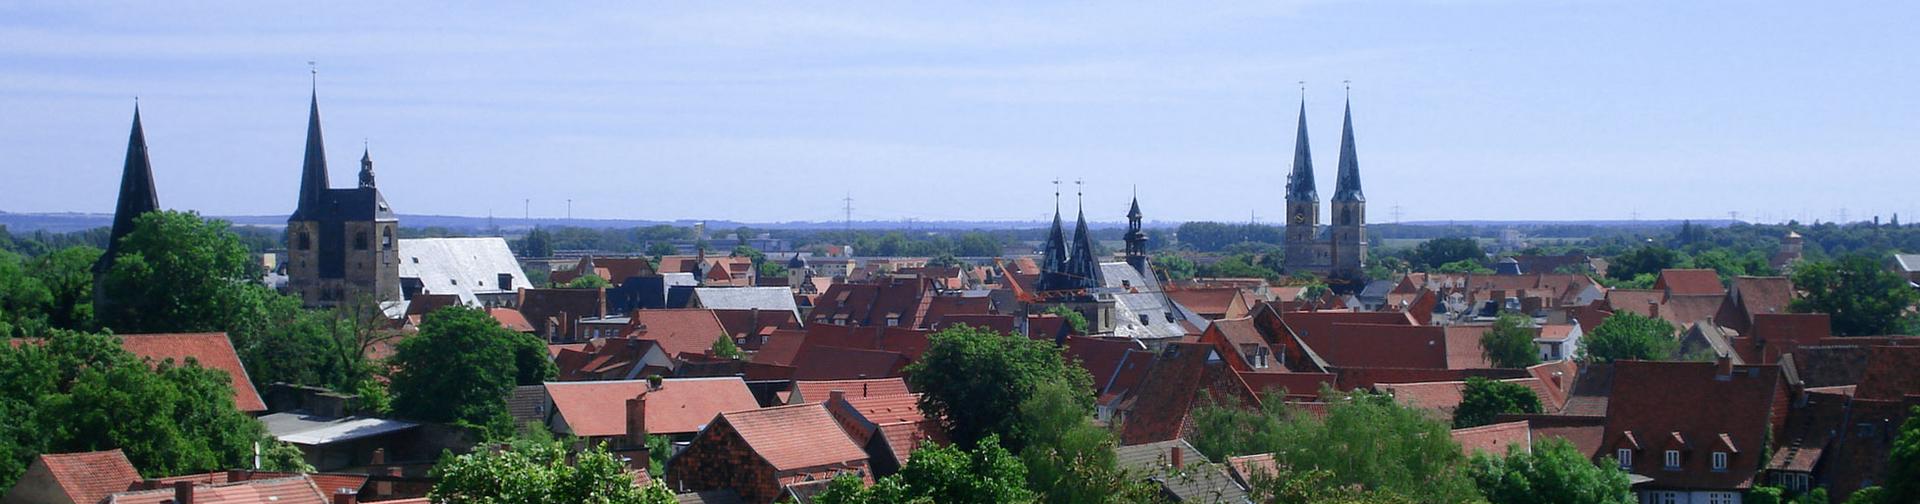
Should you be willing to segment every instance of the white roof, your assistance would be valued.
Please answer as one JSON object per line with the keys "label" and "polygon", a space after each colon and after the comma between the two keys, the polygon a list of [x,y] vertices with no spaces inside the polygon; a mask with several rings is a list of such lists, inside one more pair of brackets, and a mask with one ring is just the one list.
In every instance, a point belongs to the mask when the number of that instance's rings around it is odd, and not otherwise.
{"label": "white roof", "polygon": [[794,299],[792,290],[788,287],[697,287],[693,289],[698,306],[709,309],[735,309],[739,310],[758,309],[769,311],[776,310],[783,310],[791,312],[799,319],[799,311]]}
{"label": "white roof", "polygon": [[271,434],[277,439],[283,442],[309,446],[323,445],[381,435],[417,427],[417,423],[366,417],[355,417],[335,418],[312,416],[295,413],[274,413],[260,418]]}
{"label": "white roof", "polygon": [[[1183,319],[1203,323],[1204,319],[1181,308],[1166,296],[1154,277],[1141,274],[1130,265],[1123,262],[1100,263],[1105,292],[1099,295],[1112,297],[1115,301],[1114,316],[1114,336],[1138,339],[1155,339],[1178,338],[1186,335],[1186,330],[1180,323]],[[1143,316],[1147,322],[1141,323]]]}
{"label": "white roof", "polygon": [[[427,238],[399,240],[400,277],[419,279],[426,294],[456,294],[465,303],[476,306],[480,303],[475,294],[490,294],[507,292],[532,286],[504,238],[496,237],[474,238]],[[513,277],[512,289],[502,289],[498,282],[500,274],[509,274]]]}
{"label": "white roof", "polygon": [[1915,272],[1920,272],[1920,254],[1896,254],[1895,257],[1896,262],[1902,271],[1910,273]]}

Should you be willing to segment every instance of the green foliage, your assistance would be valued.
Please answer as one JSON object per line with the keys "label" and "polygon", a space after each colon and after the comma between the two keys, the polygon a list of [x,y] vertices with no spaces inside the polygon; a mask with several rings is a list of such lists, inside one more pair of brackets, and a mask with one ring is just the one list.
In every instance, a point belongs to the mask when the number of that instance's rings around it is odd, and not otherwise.
{"label": "green foliage", "polygon": [[48,313],[52,307],[52,294],[40,280],[28,274],[24,258],[10,252],[0,251],[0,337],[38,334],[48,329]]}
{"label": "green foliage", "polygon": [[1431,270],[1438,273],[1459,274],[1493,274],[1494,270],[1484,265],[1481,261],[1469,259],[1451,262],[1439,265]]}
{"label": "green foliage", "polygon": [[1042,383],[1018,409],[1023,432],[1027,433],[1028,443],[1019,455],[1027,468],[1027,484],[1038,496],[1040,502],[1060,504],[1121,501],[1136,502],[1154,491],[1119,468],[1114,451],[1117,441],[1111,432],[1092,423],[1091,411],[1080,397],[1082,393],[1059,383]]}
{"label": "green foliage", "polygon": [[1778,273],[1770,266],[1768,257],[1756,250],[1752,250],[1738,254],[1726,249],[1709,249],[1691,256],[1691,264],[1693,268],[1714,269],[1724,283],[1737,276],[1771,276]]}
{"label": "green foliage", "polygon": [[664,256],[677,254],[678,250],[672,243],[662,241],[660,242],[653,242],[648,245],[646,249],[646,254],[655,258],[656,260]]}
{"label": "green foliage", "polygon": [[1628,280],[1642,274],[1658,275],[1660,270],[1681,267],[1683,259],[1681,254],[1671,249],[1656,245],[1645,245],[1614,257],[1609,261],[1607,275],[1613,279]]}
{"label": "green foliage", "polygon": [[1411,264],[1403,258],[1391,256],[1381,256],[1369,261],[1366,265],[1364,271],[1368,279],[1375,280],[1398,280],[1411,270]]}
{"label": "green foliage", "polygon": [[1909,286],[1906,279],[1882,266],[1881,262],[1868,256],[1855,254],[1843,256],[1835,261],[1800,263],[1793,272],[1794,286],[1803,293],[1789,305],[1791,311],[1803,313],[1830,313],[1833,334],[1843,336],[1913,334],[1920,326],[1920,320],[1912,311],[1920,298],[1920,291]]}
{"label": "green foliage", "polygon": [[1537,347],[1534,343],[1535,333],[1530,319],[1520,314],[1503,312],[1498,316],[1491,329],[1481,336],[1480,345],[1484,354],[1496,367],[1507,368],[1523,368],[1540,363]]}
{"label": "green foliage", "polygon": [[1228,256],[1210,264],[1201,265],[1197,268],[1196,276],[1210,278],[1259,278],[1269,280],[1277,280],[1282,276],[1279,272],[1279,253],[1265,255],[1247,254],[1239,254]]}
{"label": "green foliage", "polygon": [[1331,390],[1321,391],[1330,400],[1325,417],[1285,413],[1277,403],[1258,413],[1246,411],[1231,402],[1204,405],[1194,413],[1195,432],[1188,438],[1209,458],[1272,452],[1278,464],[1299,470],[1324,470],[1329,474],[1317,487],[1329,491],[1354,484],[1367,491],[1414,497],[1421,502],[1469,502],[1479,497],[1466,473],[1466,459],[1449,435],[1447,425],[1429,417],[1427,413],[1395,403],[1389,396],[1359,392],[1345,395]]}
{"label": "green foliage", "polygon": [[1336,484],[1332,472],[1320,469],[1294,470],[1283,466],[1277,474],[1257,468],[1250,479],[1250,495],[1254,501],[1277,504],[1413,504],[1420,501],[1392,491],[1375,490],[1370,492],[1354,485]]}
{"label": "green foliage", "polygon": [[1048,307],[1042,314],[1054,315],[1065,318],[1070,328],[1077,334],[1085,335],[1089,333],[1089,327],[1088,322],[1085,316],[1079,312],[1065,306],[1059,305]]}
{"label": "green foliage", "polygon": [[669,437],[658,435],[648,435],[645,441],[645,446],[648,452],[649,460],[649,474],[657,478],[664,477],[666,464],[674,453],[674,445]]}
{"label": "green foliage", "polygon": [[744,354],[730,337],[723,334],[716,339],[710,348],[715,357],[737,360],[743,358]]}
{"label": "green foliage", "polygon": [[146,212],[135,220],[135,228],[120,240],[121,250],[104,282],[110,305],[98,307],[100,320],[120,333],[229,331],[241,325],[239,319],[254,314],[263,288],[253,282],[256,267],[247,249],[223,221],[203,220],[196,214],[171,211]]}
{"label": "green foliage", "polygon": [[786,278],[789,273],[788,267],[778,262],[771,261],[760,263],[757,267],[757,275],[762,278]]}
{"label": "green foliage", "polygon": [[1761,486],[1756,486],[1748,491],[1743,500],[1744,504],[1783,504],[1787,503],[1785,490],[1779,487]]}
{"label": "green foliage", "polygon": [[1486,260],[1486,254],[1476,239],[1464,237],[1445,237],[1425,241],[1415,246],[1409,262],[1422,269],[1438,271],[1444,265],[1466,261],[1478,265]]}
{"label": "green foliage", "polygon": [[1890,451],[1885,482],[1883,502],[1920,502],[1920,407],[1915,407],[1903,423]]}
{"label": "green foliage", "polygon": [[513,243],[516,252],[522,257],[553,257],[552,233],[539,227],[535,227],[531,230],[521,239]]}
{"label": "green foliage", "polygon": [[[1072,390],[1092,391],[1091,378],[1083,368],[1065,361],[1060,348],[1048,341],[1039,341],[961,325],[931,334],[931,345],[920,360],[908,366],[905,372],[910,385],[923,393],[919,405],[930,417],[942,419],[951,439],[962,446],[971,446],[990,435],[998,435],[1008,447],[1018,450],[1026,446],[1027,438],[1013,413],[1042,383],[1061,383]],[[1092,394],[1082,394],[1077,399],[1084,407],[1091,408]]]}
{"label": "green foliage", "polygon": [[595,274],[584,274],[559,286],[560,288],[575,289],[588,289],[607,288],[613,286],[609,281]]}
{"label": "green foliage", "polygon": [[1845,504],[1891,504],[1899,501],[1889,499],[1886,495],[1884,488],[1877,486],[1872,486],[1857,490],[1851,494]]}
{"label": "green foliage", "polygon": [[1456,408],[1453,423],[1453,428],[1465,428],[1491,424],[1497,415],[1512,413],[1539,413],[1543,409],[1536,393],[1528,387],[1517,383],[1491,380],[1483,377],[1467,377],[1461,404]]}
{"label": "green foliage", "polygon": [[598,445],[593,445],[571,461],[562,443],[555,441],[516,440],[501,450],[481,450],[463,455],[444,455],[431,472],[437,480],[429,495],[434,502],[488,504],[562,504],[585,503],[608,504],[669,504],[677,502],[672,492],[658,482],[644,488],[638,487],[620,460]]}
{"label": "green foliage", "polygon": [[1627,474],[1615,464],[1596,464],[1588,459],[1570,442],[1557,438],[1545,438],[1534,444],[1530,453],[1514,445],[1504,457],[1480,453],[1473,457],[1469,473],[1484,497],[1492,504],[1524,504],[1542,502],[1565,504],[1632,504],[1634,500]]}
{"label": "green foliage", "polygon": [[36,454],[123,449],[131,462],[148,476],[163,476],[247,466],[255,442],[272,442],[259,422],[236,409],[228,375],[222,371],[201,367],[191,360],[183,363],[168,360],[151,367],[122,349],[114,336],[54,330],[39,344],[0,347],[0,486],[11,486]]}
{"label": "green foliage", "polygon": [[999,445],[997,436],[990,435],[980,440],[974,450],[963,450],[953,445],[943,446],[925,445],[913,452],[907,463],[897,474],[883,478],[872,487],[862,488],[858,479],[850,475],[838,476],[821,495],[816,497],[816,502],[840,504],[943,503],[1011,503],[1032,501],[1036,496],[1025,487],[1026,467],[1010,452]]}
{"label": "green foliage", "polygon": [[1198,267],[1190,260],[1180,255],[1171,253],[1164,253],[1153,256],[1152,263],[1165,273],[1170,280],[1184,280],[1194,278],[1198,272]]}
{"label": "green foliage", "polygon": [[509,331],[482,310],[464,307],[448,307],[429,313],[421,324],[419,334],[401,341],[391,363],[397,368],[391,379],[394,411],[398,416],[422,421],[456,423],[494,428],[506,419],[505,400],[515,385],[535,385],[555,375],[555,369],[546,356],[544,344],[534,337]]}
{"label": "green foliage", "polygon": [[295,445],[282,442],[262,443],[261,453],[262,465],[261,469],[267,471],[308,473],[316,471],[314,467],[305,460],[304,453]]}
{"label": "green foliage", "polygon": [[1621,311],[1610,316],[1591,332],[1581,339],[1579,352],[1583,360],[1607,361],[1637,359],[1644,360],[1669,358],[1677,351],[1678,343],[1674,336],[1675,328],[1665,320],[1643,316],[1636,313]]}

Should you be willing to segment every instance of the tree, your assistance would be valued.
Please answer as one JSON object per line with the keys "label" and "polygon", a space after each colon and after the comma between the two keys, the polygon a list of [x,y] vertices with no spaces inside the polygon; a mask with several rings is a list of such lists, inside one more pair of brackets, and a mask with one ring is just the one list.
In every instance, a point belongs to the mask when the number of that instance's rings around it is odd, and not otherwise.
{"label": "tree", "polygon": [[26,272],[27,267],[25,259],[11,252],[0,251],[0,337],[38,334],[48,328],[47,314],[52,306],[53,300],[52,294],[41,281]]}
{"label": "tree", "polygon": [[1410,497],[1390,491],[1366,491],[1354,485],[1342,485],[1333,483],[1333,474],[1329,471],[1318,469],[1296,470],[1282,466],[1277,473],[1255,467],[1250,478],[1250,496],[1257,502],[1280,504],[1413,504],[1418,501]]}
{"label": "tree", "polygon": [[1439,273],[1456,274],[1491,274],[1495,271],[1485,266],[1480,260],[1470,259],[1466,259],[1442,264],[1432,268],[1432,271]]}
{"label": "tree", "polygon": [[1477,376],[1467,378],[1462,401],[1455,411],[1453,422],[1453,428],[1466,428],[1491,424],[1497,415],[1512,413],[1539,413],[1543,407],[1533,389],[1517,383],[1492,380]]}
{"label": "tree", "polygon": [[1115,498],[1128,502],[1139,502],[1143,494],[1150,494],[1155,490],[1130,477],[1126,471],[1118,467],[1114,448],[1118,444],[1111,431],[1092,424],[1091,412],[1079,398],[1080,393],[1060,383],[1044,383],[1018,408],[1022,429],[1028,437],[1028,444],[1019,455],[1027,468],[1027,485],[1038,494],[1040,502],[1061,504],[1111,501]]}
{"label": "tree", "polygon": [[1152,262],[1172,280],[1184,280],[1193,278],[1197,274],[1198,268],[1191,260],[1176,254],[1168,253],[1155,255]]}
{"label": "tree", "polygon": [[1679,346],[1674,337],[1675,328],[1665,320],[1643,316],[1632,312],[1623,311],[1611,315],[1589,334],[1582,338],[1579,350],[1582,359],[1608,362],[1616,360],[1639,359],[1661,359],[1671,357]]}
{"label": "tree", "polygon": [[609,281],[595,274],[584,274],[560,286],[560,288],[575,289],[588,289],[607,288],[613,286]]}
{"label": "tree", "polygon": [[789,272],[788,268],[784,265],[776,261],[769,261],[758,264],[757,273],[760,278],[786,278]]}
{"label": "tree", "polygon": [[106,275],[104,291],[111,303],[95,308],[102,323],[121,333],[234,331],[245,317],[257,313],[257,306],[249,306],[263,297],[259,291],[266,289],[253,281],[255,266],[248,251],[222,221],[202,220],[197,214],[172,211],[147,212],[135,219],[134,229],[120,239],[121,252]]}
{"label": "tree", "polygon": [[1478,263],[1485,260],[1486,254],[1476,239],[1465,237],[1445,237],[1424,241],[1414,247],[1412,261],[1415,265],[1428,269],[1436,269],[1446,264],[1467,261]]}
{"label": "tree", "polygon": [[[1091,378],[1083,368],[1065,361],[1060,348],[1048,341],[1035,340],[962,325],[931,334],[931,344],[920,360],[908,366],[905,372],[910,386],[922,392],[920,407],[932,418],[940,418],[952,440],[964,447],[973,445],[990,435],[998,434],[1007,447],[1017,450],[1023,448],[1027,439],[1014,412],[1043,383],[1062,383],[1072,390],[1092,391]],[[1081,394],[1076,400],[1091,409],[1092,394]]]}
{"label": "tree", "polygon": [[1607,276],[1621,280],[1630,280],[1639,275],[1644,274],[1658,275],[1661,270],[1678,267],[1683,259],[1678,252],[1658,245],[1644,245],[1615,257],[1608,264]]}
{"label": "tree", "polygon": [[1630,504],[1635,502],[1627,474],[1615,464],[1608,463],[1596,464],[1585,457],[1572,443],[1560,438],[1542,438],[1528,451],[1514,445],[1504,457],[1480,453],[1472,459],[1470,473],[1481,493],[1491,504],[1523,504],[1541,502],[1568,504]]}
{"label": "tree", "polygon": [[1480,345],[1484,354],[1496,367],[1507,368],[1523,368],[1537,364],[1540,360],[1534,340],[1535,334],[1528,318],[1516,313],[1504,312],[1499,315],[1490,329],[1480,337]]}
{"label": "tree", "polygon": [[93,329],[95,325],[92,296],[95,278],[92,269],[102,253],[101,249],[86,245],[61,248],[33,262],[32,274],[47,290],[51,297],[46,322],[52,328],[81,331]]}
{"label": "tree", "polygon": [[1904,422],[1890,452],[1883,496],[1881,502],[1920,502],[1920,407],[1915,407]]}
{"label": "tree", "polygon": [[1062,305],[1056,305],[1048,308],[1042,312],[1043,314],[1059,316],[1065,318],[1069,326],[1075,333],[1084,335],[1089,333],[1088,321],[1084,315],[1077,311]]}
{"label": "tree", "polygon": [[421,324],[419,334],[401,341],[391,362],[397,369],[391,378],[394,412],[399,416],[422,421],[456,423],[487,428],[496,432],[512,428],[506,416],[505,400],[515,385],[535,385],[555,375],[554,367],[546,355],[544,346],[537,338],[507,330],[483,310],[465,307],[448,307],[429,313]]}
{"label": "tree", "polygon": [[1401,405],[1385,395],[1357,392],[1349,394],[1322,389],[1329,402],[1325,416],[1286,413],[1283,406],[1263,403],[1264,412],[1251,413],[1230,402],[1204,405],[1194,413],[1195,433],[1188,438],[1209,458],[1272,452],[1276,462],[1284,467],[1325,470],[1329,475],[1320,485],[1323,490],[1356,485],[1367,491],[1419,497],[1422,502],[1469,502],[1479,497],[1466,472],[1466,459],[1448,433],[1447,425],[1431,418],[1426,412]]}
{"label": "tree", "polygon": [[552,235],[546,230],[535,226],[518,244],[520,254],[524,257],[553,257]]}
{"label": "tree", "polygon": [[678,253],[678,249],[672,243],[663,241],[656,241],[650,243],[647,247],[646,254],[658,259],[668,255],[673,255]]}
{"label": "tree", "polygon": [[964,450],[952,445],[943,446],[925,445],[915,450],[899,473],[883,478],[872,487],[862,488],[857,478],[845,475],[845,482],[838,478],[814,501],[823,503],[872,504],[908,502],[919,503],[995,503],[1028,502],[1036,497],[1026,486],[1026,467],[1010,452],[999,445],[997,436],[989,435],[979,441],[974,450]]}
{"label": "tree", "polygon": [[1802,313],[1830,313],[1833,334],[1843,336],[1911,334],[1920,328],[1920,322],[1911,311],[1920,299],[1920,290],[1913,289],[1903,277],[1881,266],[1879,262],[1869,256],[1854,254],[1829,262],[1800,263],[1793,272],[1793,284],[1803,294],[1788,305],[1791,311]]}
{"label": "tree", "polygon": [[738,360],[744,357],[743,353],[729,336],[723,334],[715,340],[710,349],[715,357]]}
{"label": "tree", "polygon": [[547,504],[596,503],[603,504],[670,504],[678,502],[673,493],[659,482],[639,488],[620,460],[595,443],[576,457],[570,457],[562,443],[555,441],[517,440],[502,449],[477,451],[463,455],[444,455],[431,472],[437,480],[429,494],[434,502],[502,504],[514,503]]}
{"label": "tree", "polygon": [[11,486],[36,454],[123,449],[133,465],[151,477],[217,470],[247,465],[255,442],[273,446],[261,423],[236,409],[229,377],[222,371],[201,367],[195,361],[146,363],[121,348],[117,338],[108,335],[52,330],[40,342],[0,347],[0,486]]}

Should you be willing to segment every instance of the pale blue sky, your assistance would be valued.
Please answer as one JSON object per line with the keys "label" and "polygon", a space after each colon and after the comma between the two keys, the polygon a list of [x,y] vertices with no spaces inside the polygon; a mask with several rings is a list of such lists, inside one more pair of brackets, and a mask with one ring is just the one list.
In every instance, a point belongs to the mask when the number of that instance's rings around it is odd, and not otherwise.
{"label": "pale blue sky", "polygon": [[842,194],[852,192],[857,219],[1037,219],[1050,210],[1048,178],[1086,178],[1090,218],[1117,221],[1135,184],[1150,220],[1278,220],[1302,80],[1308,81],[1308,118],[1323,196],[1332,194],[1343,80],[1352,80],[1360,159],[1373,222],[1387,222],[1396,203],[1407,220],[1711,217],[1832,218],[1845,206],[1852,217],[1899,212],[1920,220],[1914,184],[1920,133],[1919,7],[1913,2],[1312,2],[1233,4],[696,2],[541,5],[314,2],[181,6],[179,2],[98,3],[0,3],[0,211],[110,211],[134,96],[139,94],[163,205],[215,214],[270,214],[290,211],[298,181],[308,90],[307,60],[318,60],[321,103],[335,185],[350,185],[363,138],[371,142],[382,189],[401,213],[518,216],[527,197],[536,216],[560,216],[570,196],[576,217],[653,219],[838,220]]}

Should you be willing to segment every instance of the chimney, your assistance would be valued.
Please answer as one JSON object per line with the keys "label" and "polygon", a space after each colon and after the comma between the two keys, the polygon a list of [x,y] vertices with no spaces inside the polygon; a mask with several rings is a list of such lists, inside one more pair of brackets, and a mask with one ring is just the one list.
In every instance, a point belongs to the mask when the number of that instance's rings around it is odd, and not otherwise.
{"label": "chimney", "polygon": [[373,466],[384,465],[386,462],[385,452],[384,448],[376,448],[371,453],[368,464]]}
{"label": "chimney", "polygon": [[628,441],[632,446],[645,446],[646,437],[645,416],[646,395],[643,393],[633,398],[626,400],[626,426]]}
{"label": "chimney", "polygon": [[830,395],[828,399],[828,403],[837,403],[846,402],[846,395],[844,391],[835,389],[830,391]]}
{"label": "chimney", "polygon": [[356,504],[358,501],[357,496],[357,492],[351,489],[341,488],[336,491],[332,496],[331,504]]}
{"label": "chimney", "polygon": [[190,481],[178,481],[173,484],[175,493],[174,504],[193,504],[194,500],[194,482]]}
{"label": "chimney", "polygon": [[1653,300],[1649,300],[1648,303],[1650,318],[1660,318],[1660,307],[1658,302]]}
{"label": "chimney", "polygon": [[1733,366],[1730,357],[1722,355],[1716,359],[1716,378],[1723,381],[1731,378],[1733,371]]}
{"label": "chimney", "polygon": [[394,486],[395,480],[402,478],[403,474],[402,469],[398,467],[389,467],[384,470],[385,478],[377,478],[374,482],[374,490],[376,497],[383,499],[394,497]]}
{"label": "chimney", "polygon": [[1184,460],[1183,448],[1177,444],[1170,448],[1170,460],[1171,464],[1174,469],[1179,469],[1183,468]]}

